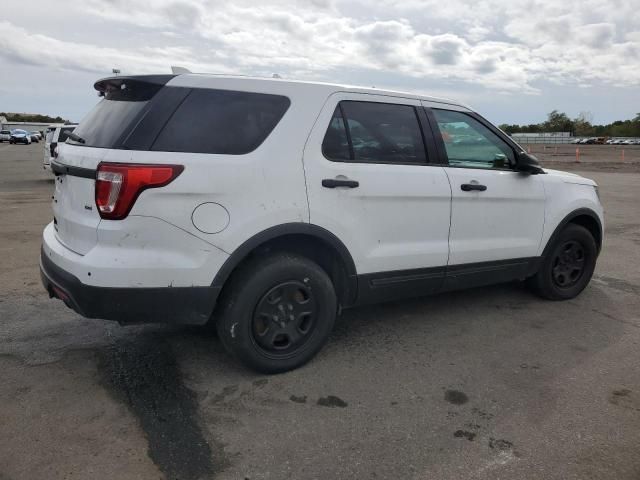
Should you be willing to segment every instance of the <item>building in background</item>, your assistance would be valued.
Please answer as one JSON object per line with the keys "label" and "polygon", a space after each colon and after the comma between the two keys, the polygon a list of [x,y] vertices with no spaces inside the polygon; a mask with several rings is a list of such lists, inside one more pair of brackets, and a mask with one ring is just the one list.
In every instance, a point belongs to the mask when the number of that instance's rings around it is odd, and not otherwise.
{"label": "building in background", "polygon": [[517,143],[522,144],[567,144],[572,142],[575,137],[572,137],[570,132],[543,132],[539,133],[514,133],[510,135]]}
{"label": "building in background", "polygon": [[54,124],[50,123],[38,122],[11,122],[7,121],[5,117],[0,117],[0,123],[2,123],[2,129],[6,129],[11,130],[16,129],[21,129],[29,131],[46,131],[47,128],[52,125],[58,126],[62,126],[63,123]]}

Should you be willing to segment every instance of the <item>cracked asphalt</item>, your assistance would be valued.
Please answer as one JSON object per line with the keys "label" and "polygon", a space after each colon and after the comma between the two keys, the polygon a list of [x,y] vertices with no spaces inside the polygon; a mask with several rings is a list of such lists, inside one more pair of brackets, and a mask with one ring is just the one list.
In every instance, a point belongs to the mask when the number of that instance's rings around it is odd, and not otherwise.
{"label": "cracked asphalt", "polygon": [[586,173],[599,182],[607,220],[605,244],[593,281],[581,296],[569,302],[548,302],[531,295],[521,284],[509,284],[346,311],[338,322],[330,343],[307,367],[279,376],[259,376],[229,360],[216,338],[205,328],[154,326],[119,327],[116,323],[83,319],[59,302],[49,299],[39,283],[38,261],[41,231],[50,218],[51,177],[41,169],[42,143],[29,146],[0,144],[0,466],[0,479],[347,479],[640,479],[640,230],[640,173],[623,168]]}

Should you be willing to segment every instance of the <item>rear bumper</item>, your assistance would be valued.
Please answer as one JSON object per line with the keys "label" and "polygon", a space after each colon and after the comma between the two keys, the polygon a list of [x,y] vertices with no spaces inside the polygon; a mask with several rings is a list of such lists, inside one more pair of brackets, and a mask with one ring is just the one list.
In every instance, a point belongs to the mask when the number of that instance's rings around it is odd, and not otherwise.
{"label": "rear bumper", "polygon": [[178,287],[132,288],[99,287],[84,284],[75,276],[56,265],[42,250],[40,264],[42,282],[50,297],[62,299],[66,305],[84,317],[114,320],[123,324],[146,323],[162,323],[203,325],[210,318],[220,291],[220,287]]}

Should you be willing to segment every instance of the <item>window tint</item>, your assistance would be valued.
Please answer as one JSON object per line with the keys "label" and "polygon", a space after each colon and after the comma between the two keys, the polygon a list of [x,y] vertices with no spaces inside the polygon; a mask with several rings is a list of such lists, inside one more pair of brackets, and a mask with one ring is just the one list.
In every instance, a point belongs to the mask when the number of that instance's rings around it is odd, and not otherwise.
{"label": "window tint", "polygon": [[[104,97],[82,121],[74,132],[84,139],[85,143],[80,145],[105,148],[113,148],[118,146],[118,142],[129,133],[134,121],[140,117],[150,100],[162,86],[132,80],[127,81],[117,88],[110,88],[104,93]],[[60,137],[57,142],[62,143],[63,141]]]}
{"label": "window tint", "polygon": [[345,124],[338,105],[335,110],[329,126],[325,135],[322,146],[322,150],[325,157],[332,160],[343,161],[347,161],[351,159],[350,154],[350,149]]}
{"label": "window tint", "polygon": [[288,97],[266,94],[208,89],[193,89],[169,120],[152,146],[152,150],[159,151],[186,152],[220,154],[246,154],[257,148],[269,135],[291,104]]}
{"label": "window tint", "polygon": [[63,128],[61,129],[59,134],[58,143],[63,143],[67,140],[69,133],[73,132],[75,128],[76,127],[66,127],[68,128]]}
{"label": "window tint", "polygon": [[407,164],[418,163],[426,163],[426,154],[422,135],[415,109],[413,106],[372,102],[344,101],[338,105],[323,141],[323,152],[328,159],[336,161],[373,162]]}
{"label": "window tint", "polygon": [[443,139],[450,166],[477,168],[509,168],[514,162],[514,154],[509,145],[481,123],[463,112],[433,109],[439,129]]}

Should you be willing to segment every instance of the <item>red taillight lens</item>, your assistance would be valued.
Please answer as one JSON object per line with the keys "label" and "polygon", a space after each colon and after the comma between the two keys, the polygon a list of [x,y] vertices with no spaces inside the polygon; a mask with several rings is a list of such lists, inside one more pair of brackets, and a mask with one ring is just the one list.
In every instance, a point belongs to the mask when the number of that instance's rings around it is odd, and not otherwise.
{"label": "red taillight lens", "polygon": [[95,201],[101,218],[113,220],[122,219],[126,217],[140,194],[145,189],[165,186],[175,179],[185,168],[181,165],[156,165],[109,163],[102,163],[98,166],[95,187]]}

